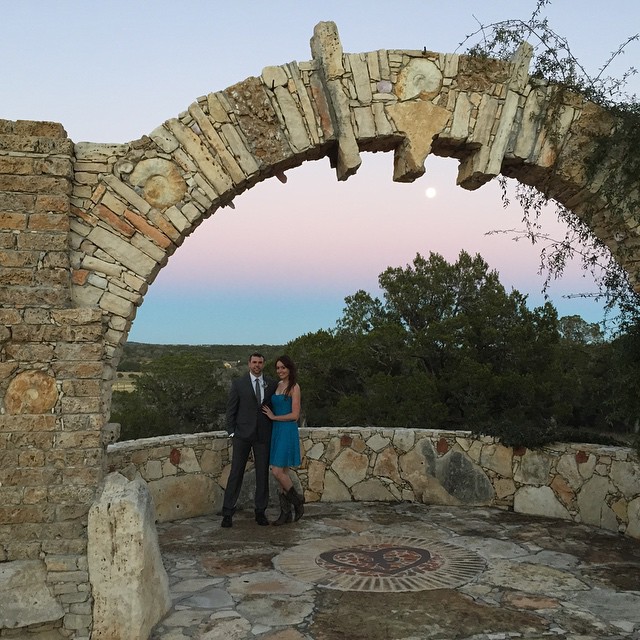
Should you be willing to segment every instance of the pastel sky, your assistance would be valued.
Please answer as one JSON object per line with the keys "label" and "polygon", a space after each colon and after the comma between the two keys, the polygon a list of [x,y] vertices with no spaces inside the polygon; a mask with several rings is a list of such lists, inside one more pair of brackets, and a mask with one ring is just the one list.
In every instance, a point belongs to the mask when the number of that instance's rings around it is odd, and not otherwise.
{"label": "pastel sky", "polygon": [[[289,171],[286,185],[274,179],[261,183],[203,223],[174,254],[148,291],[128,338],[138,342],[208,344],[282,344],[305,333],[334,327],[344,308],[344,297],[362,288],[378,296],[377,277],[387,266],[405,266],[419,253],[437,252],[453,262],[461,250],[480,254],[499,274],[504,285],[528,294],[531,307],[543,303],[538,248],[509,234],[486,235],[493,230],[522,229],[520,207],[503,208],[497,184],[492,183],[472,193],[455,186],[456,160],[429,157],[426,175],[411,185],[392,183],[392,154],[363,154],[363,166],[348,182],[338,182],[326,159]],[[135,139],[183,111],[198,97],[260,74],[263,67],[311,59],[309,40],[318,21],[335,21],[345,52],[363,52],[384,48],[423,49],[452,53],[479,25],[510,18],[529,18],[535,1],[393,0],[325,0],[316,3],[293,0],[214,2],[207,0],[153,1],[113,0],[26,0],[2,3],[3,36],[0,42],[0,118],[60,121],[73,141],[124,142]],[[593,76],[622,42],[640,30],[640,6],[636,0],[556,0],[545,11],[554,30],[568,39],[572,51]],[[566,295],[595,291],[592,280],[574,266],[550,290],[550,298],[562,316],[576,313],[592,323],[604,317],[600,303]],[[621,74],[637,60],[639,46],[634,43],[608,74]],[[560,239],[565,231],[549,209],[543,220],[543,231]],[[637,93],[640,83],[634,78],[629,88]],[[435,189],[435,197],[426,197],[427,188]]]}

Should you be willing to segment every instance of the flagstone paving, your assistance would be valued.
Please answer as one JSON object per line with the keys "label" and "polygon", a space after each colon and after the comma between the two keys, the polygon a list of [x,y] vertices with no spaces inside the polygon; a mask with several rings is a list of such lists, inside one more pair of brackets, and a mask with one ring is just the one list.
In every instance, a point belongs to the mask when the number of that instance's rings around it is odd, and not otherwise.
{"label": "flagstone paving", "polygon": [[301,521],[280,527],[257,527],[251,511],[237,512],[232,529],[221,529],[219,516],[201,517],[158,525],[161,552],[169,575],[173,608],[151,633],[151,640],[242,640],[256,638],[272,640],[454,640],[559,639],[565,640],[640,639],[640,542],[611,532],[569,522],[517,514],[492,508],[446,507],[407,503],[351,503],[309,503]]}

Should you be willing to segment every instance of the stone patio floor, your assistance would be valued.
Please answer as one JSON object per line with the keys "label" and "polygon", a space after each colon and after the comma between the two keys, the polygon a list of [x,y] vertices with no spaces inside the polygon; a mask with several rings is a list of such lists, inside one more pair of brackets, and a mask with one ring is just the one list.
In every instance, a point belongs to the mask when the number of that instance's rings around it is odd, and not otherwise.
{"label": "stone patio floor", "polygon": [[257,638],[273,640],[419,640],[442,639],[470,640],[537,639],[595,640],[608,639],[640,639],[640,542],[622,535],[564,521],[522,515],[492,508],[450,507],[406,503],[311,503],[300,522],[278,527],[259,527],[250,511],[238,511],[232,529],[221,529],[219,516],[201,517],[157,525],[162,555],[169,576],[173,608],[151,633],[151,640],[239,640]]}

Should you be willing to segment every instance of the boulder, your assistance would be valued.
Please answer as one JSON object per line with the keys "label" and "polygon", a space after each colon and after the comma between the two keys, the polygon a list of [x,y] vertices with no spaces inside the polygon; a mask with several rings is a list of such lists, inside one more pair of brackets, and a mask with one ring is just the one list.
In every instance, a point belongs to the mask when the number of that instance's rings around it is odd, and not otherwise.
{"label": "boulder", "polygon": [[88,564],[94,602],[92,640],[108,639],[131,640],[147,638],[154,625],[164,617],[171,605],[167,575],[162,562],[155,523],[155,513],[151,496],[146,484],[139,476],[131,481],[116,472],[107,476],[100,496],[90,509],[88,517]]}

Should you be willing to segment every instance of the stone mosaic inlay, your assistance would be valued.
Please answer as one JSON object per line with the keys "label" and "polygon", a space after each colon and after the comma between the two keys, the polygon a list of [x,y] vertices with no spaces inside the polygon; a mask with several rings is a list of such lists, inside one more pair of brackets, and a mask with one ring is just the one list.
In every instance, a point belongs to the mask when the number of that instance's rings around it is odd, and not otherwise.
{"label": "stone mosaic inlay", "polygon": [[348,591],[400,592],[447,588],[455,588],[472,580],[485,568],[485,563],[479,556],[472,552],[448,543],[420,538],[402,536],[366,535],[356,536],[340,536],[308,541],[287,550],[275,558],[274,562],[277,569],[298,580],[312,583],[325,588]]}

